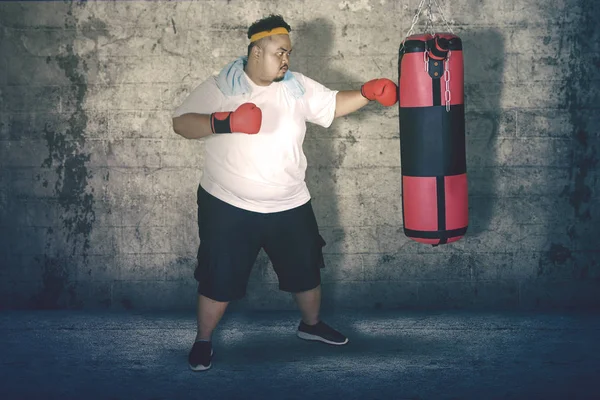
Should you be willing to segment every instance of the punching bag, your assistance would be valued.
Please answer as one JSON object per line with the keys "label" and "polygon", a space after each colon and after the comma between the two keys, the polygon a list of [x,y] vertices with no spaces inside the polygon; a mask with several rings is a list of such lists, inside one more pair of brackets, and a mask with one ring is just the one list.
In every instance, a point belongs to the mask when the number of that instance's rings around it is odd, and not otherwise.
{"label": "punching bag", "polygon": [[418,242],[434,245],[450,243],[458,240],[466,233],[468,224],[468,200],[466,166],[463,66],[462,43],[459,37],[449,33],[410,35],[399,48],[399,114],[402,180],[402,207],[405,235]]}

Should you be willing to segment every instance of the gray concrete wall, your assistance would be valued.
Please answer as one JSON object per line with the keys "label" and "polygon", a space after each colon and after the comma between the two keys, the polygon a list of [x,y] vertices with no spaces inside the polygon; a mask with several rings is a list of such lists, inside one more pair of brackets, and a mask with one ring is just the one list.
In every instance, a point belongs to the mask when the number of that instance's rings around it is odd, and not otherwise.
{"label": "gray concrete wall", "polygon": [[[293,68],[335,89],[356,89],[366,80],[382,76],[397,80],[398,45],[408,31],[419,0],[277,1],[208,0],[204,1],[0,2],[0,308],[192,308],[195,301],[194,265],[197,244],[195,192],[201,172],[203,141],[185,141],[170,130],[170,112],[195,86],[246,50],[246,26],[270,12],[282,13],[293,27]],[[435,248],[411,241],[402,233],[398,107],[385,109],[373,104],[325,129],[311,126],[304,146],[309,162],[307,178],[325,241],[324,305],[330,308],[588,308],[600,305],[599,201],[599,56],[598,3],[593,0],[457,0],[441,2],[451,25],[464,42],[467,139],[470,203],[470,229],[464,240]],[[267,258],[261,253],[252,274],[248,296],[234,307],[294,308],[290,295],[280,292]],[[426,15],[415,30],[423,33]]]}

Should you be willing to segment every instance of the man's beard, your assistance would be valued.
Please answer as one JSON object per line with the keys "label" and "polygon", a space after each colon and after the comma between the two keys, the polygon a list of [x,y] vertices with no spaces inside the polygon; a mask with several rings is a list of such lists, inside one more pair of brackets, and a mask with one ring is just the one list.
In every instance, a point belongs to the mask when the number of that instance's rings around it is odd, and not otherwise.
{"label": "man's beard", "polygon": [[281,77],[277,77],[272,81],[275,82],[280,82],[285,78],[285,74],[286,74],[288,70],[286,67],[286,69]]}

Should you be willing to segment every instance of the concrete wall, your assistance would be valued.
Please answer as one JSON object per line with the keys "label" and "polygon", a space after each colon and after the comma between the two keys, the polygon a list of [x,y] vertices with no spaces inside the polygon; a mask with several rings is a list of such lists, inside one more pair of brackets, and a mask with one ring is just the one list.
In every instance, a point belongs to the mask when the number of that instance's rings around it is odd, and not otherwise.
{"label": "concrete wall", "polygon": [[[170,112],[195,86],[245,50],[247,25],[270,12],[282,13],[293,28],[293,68],[335,89],[356,89],[365,81],[379,76],[397,80],[397,48],[408,30],[419,0],[276,0],[208,0],[202,1],[1,2],[0,11],[0,308],[193,308],[195,301],[194,265],[197,244],[195,192],[201,172],[203,141],[185,141],[170,130]],[[453,29],[463,39],[465,51],[465,92],[471,224],[467,236],[455,244],[433,248],[407,239],[402,232],[398,109],[370,105],[325,130],[311,125],[304,148],[310,164],[307,177],[325,241],[324,305],[330,308],[588,308],[600,305],[599,201],[599,57],[598,2],[591,0],[454,0],[441,3]],[[262,252],[252,274],[248,296],[233,307],[294,308],[290,295],[279,292],[268,260]],[[415,29],[423,33],[426,15]]]}

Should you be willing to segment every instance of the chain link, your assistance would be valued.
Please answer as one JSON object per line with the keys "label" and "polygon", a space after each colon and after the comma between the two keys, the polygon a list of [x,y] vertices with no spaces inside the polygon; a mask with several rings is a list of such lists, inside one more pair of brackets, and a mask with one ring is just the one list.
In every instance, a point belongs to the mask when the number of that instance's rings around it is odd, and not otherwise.
{"label": "chain link", "polygon": [[404,39],[402,42],[402,46],[403,46],[407,38],[412,35],[414,28],[419,20],[419,18],[422,12],[422,10],[426,0],[421,0],[421,1],[418,7],[418,11],[417,12],[413,18],[411,26]]}
{"label": "chain link", "polygon": [[429,31],[432,36],[436,35],[435,34],[434,24],[432,6],[432,0],[428,0],[428,4],[427,9],[428,18],[426,22],[425,31]]}
{"label": "chain link", "polygon": [[429,15],[426,24],[425,30],[430,27],[432,36],[435,34],[433,23],[433,13],[431,5],[433,1],[439,12],[445,25],[450,33],[454,34],[437,0],[425,0],[421,0],[419,4],[417,12],[414,16],[410,27],[405,37],[402,42],[402,46],[403,46],[407,38],[412,35],[415,27],[418,22],[424,6],[426,1],[428,1],[427,10]]}
{"label": "chain link", "polygon": [[437,0],[433,0],[433,1],[437,7],[439,12],[442,17],[443,22],[444,22],[446,27],[449,31],[450,33],[454,34],[453,30],[452,29],[449,25],[447,20],[442,10],[442,9],[438,3]]}
{"label": "chain link", "polygon": [[445,89],[445,93],[446,111],[449,112],[450,110],[451,97],[450,84],[450,77],[449,62],[451,54],[451,51],[449,51],[447,56],[445,60],[444,61],[444,71]]}

